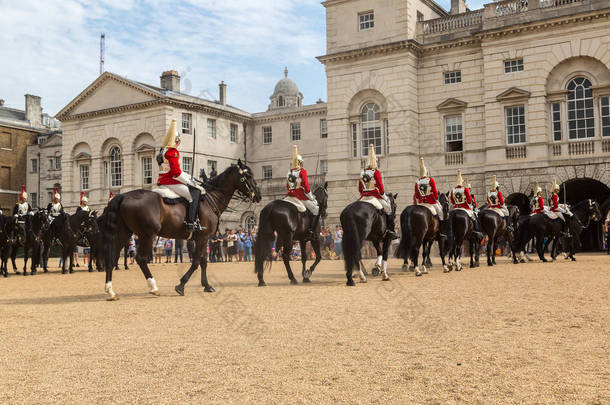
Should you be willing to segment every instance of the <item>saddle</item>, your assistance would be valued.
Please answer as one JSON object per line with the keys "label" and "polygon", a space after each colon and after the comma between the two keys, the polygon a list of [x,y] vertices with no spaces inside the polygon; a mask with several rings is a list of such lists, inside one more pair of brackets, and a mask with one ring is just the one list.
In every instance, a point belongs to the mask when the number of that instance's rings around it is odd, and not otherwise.
{"label": "saddle", "polygon": [[294,197],[290,196],[286,196],[283,200],[294,205],[297,209],[299,213],[303,213],[307,210],[305,206],[302,201]]}
{"label": "saddle", "polygon": [[419,203],[416,205],[425,207],[429,209],[433,215],[437,215],[435,214],[437,213],[434,205],[426,203]]}
{"label": "saddle", "polygon": [[487,209],[492,211],[498,214],[499,216],[504,217],[504,214],[500,208],[494,207],[489,207],[485,209]]}
{"label": "saddle", "polygon": [[376,210],[383,210],[383,206],[382,205],[378,199],[372,196],[365,196],[361,198],[358,200],[364,202],[371,204]]}
{"label": "saddle", "polygon": [[[180,204],[184,204],[188,206],[188,201],[184,198],[180,196],[172,190],[161,185],[156,185],[158,186],[150,190],[160,195],[164,203],[170,205]],[[201,192],[200,200],[203,200],[206,193]]]}
{"label": "saddle", "polygon": [[475,220],[474,212],[471,210],[470,210],[460,207],[456,208],[455,208],[451,211],[456,211],[460,210],[466,212],[472,220]]}

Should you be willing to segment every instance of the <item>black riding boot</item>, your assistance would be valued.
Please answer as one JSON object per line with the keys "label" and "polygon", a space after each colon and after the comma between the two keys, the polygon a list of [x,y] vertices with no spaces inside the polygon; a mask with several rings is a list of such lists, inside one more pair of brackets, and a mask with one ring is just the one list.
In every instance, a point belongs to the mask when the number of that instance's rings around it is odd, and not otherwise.
{"label": "black riding boot", "polygon": [[484,238],[484,234],[480,231],[480,227],[478,219],[475,217],[473,220],[474,235],[479,241],[483,239]]}
{"label": "black riding boot", "polygon": [[395,231],[394,215],[385,213],[385,211],[382,211],[382,214],[385,215],[386,219],[386,230],[384,236],[384,237],[388,237],[392,240],[400,238],[399,237]]}
{"label": "black riding boot", "polygon": [[307,233],[306,240],[313,241],[315,238],[315,231],[317,227],[319,220],[319,215],[314,215],[310,227]]}
{"label": "black riding boot", "polygon": [[187,213],[187,217],[185,222],[189,231],[196,231],[205,230],[205,227],[201,226],[197,216],[201,191],[199,188],[193,187],[189,187],[189,191],[191,195],[192,201],[189,205]]}
{"label": "black riding boot", "polygon": [[567,220],[563,221],[562,222],[562,229],[561,233],[563,237],[568,238],[572,237],[571,236],[571,234],[569,232],[568,223],[567,225]]}
{"label": "black riding boot", "polygon": [[509,232],[514,232],[514,228],[510,225],[510,218],[509,216],[505,216],[504,218],[506,229]]}

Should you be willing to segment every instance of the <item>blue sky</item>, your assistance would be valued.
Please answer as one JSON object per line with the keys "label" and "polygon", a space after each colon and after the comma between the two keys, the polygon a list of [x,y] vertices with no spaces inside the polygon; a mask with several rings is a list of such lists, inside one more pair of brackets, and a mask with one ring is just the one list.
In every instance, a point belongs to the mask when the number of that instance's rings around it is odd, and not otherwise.
{"label": "blue sky", "polygon": [[[182,77],[182,89],[189,94],[217,99],[218,83],[223,79],[228,85],[228,103],[250,112],[266,111],[275,83],[283,77],[284,66],[288,66],[289,74],[298,84],[307,104],[314,103],[318,98],[327,99],[324,67],[314,58],[325,53],[325,10],[318,0],[187,0],[183,1],[93,0],[19,0],[0,0],[0,97],[11,107],[24,108],[23,94],[29,93],[41,96],[44,112],[54,115],[99,75],[99,34],[106,32],[106,70],[143,82],[158,85],[161,71],[171,69],[178,70]],[[479,8],[483,2],[479,0],[467,3],[472,8]],[[450,0],[443,0],[438,2],[448,10]]]}

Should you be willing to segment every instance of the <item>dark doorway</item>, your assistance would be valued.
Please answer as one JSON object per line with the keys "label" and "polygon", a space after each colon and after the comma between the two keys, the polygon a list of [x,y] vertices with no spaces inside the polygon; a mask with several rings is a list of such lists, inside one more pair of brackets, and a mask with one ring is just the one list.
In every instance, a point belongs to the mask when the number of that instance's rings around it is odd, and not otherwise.
{"label": "dark doorway", "polygon": [[589,199],[595,200],[599,203],[602,216],[602,220],[591,224],[581,235],[582,251],[598,251],[603,250],[603,241],[602,226],[610,208],[610,188],[600,181],[588,178],[581,178],[579,179],[572,179],[561,184],[560,198],[560,202],[564,202],[570,205],[574,205],[584,200]]}

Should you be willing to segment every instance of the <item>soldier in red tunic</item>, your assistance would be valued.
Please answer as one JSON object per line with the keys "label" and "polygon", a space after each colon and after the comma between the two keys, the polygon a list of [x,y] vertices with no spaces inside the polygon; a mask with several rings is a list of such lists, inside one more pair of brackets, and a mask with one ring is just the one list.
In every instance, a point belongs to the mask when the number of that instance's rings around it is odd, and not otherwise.
{"label": "soldier in red tunic", "polygon": [[573,215],[569,209],[566,204],[559,204],[559,196],[560,188],[555,179],[554,179],[552,187],[552,191],[551,204],[550,210],[559,218],[563,221],[562,228],[562,232],[566,238],[570,236],[567,225],[567,222],[564,215],[571,216]]}
{"label": "soldier in red tunic", "polygon": [[443,210],[438,200],[439,194],[434,179],[428,176],[428,172],[425,166],[423,158],[420,158],[420,179],[415,184],[413,199],[413,205],[428,205],[432,207],[440,220],[445,220]]}
{"label": "soldier in red tunic", "polygon": [[542,188],[537,185],[536,185],[534,201],[534,214],[543,214],[544,212],[544,200],[542,196]]}
{"label": "soldier in red tunic", "polygon": [[473,211],[477,212],[477,204],[476,197],[473,192],[472,189],[471,183],[466,180],[466,186],[468,189],[470,193],[472,201],[472,207]]}
{"label": "soldier in red tunic", "polygon": [[362,172],[358,183],[358,187],[361,198],[366,197],[373,197],[377,199],[383,208],[383,213],[386,217],[386,235],[393,239],[399,238],[394,229],[395,225],[395,220],[390,201],[385,192],[384,186],[381,173],[378,169],[378,164],[375,152],[374,145],[370,144],[369,147],[369,154],[366,168]]}
{"label": "soldier in red tunic", "polygon": [[451,191],[450,196],[450,201],[453,206],[452,209],[461,209],[466,210],[473,222],[475,238],[482,239],[484,235],[480,232],[477,217],[472,209],[473,199],[469,189],[463,186],[464,182],[461,175],[461,170],[458,170],[456,185]]}
{"label": "soldier in red tunic", "polygon": [[163,140],[162,147],[157,157],[157,162],[159,165],[159,175],[157,184],[166,187],[185,199],[189,202],[189,206],[185,223],[189,231],[204,230],[197,217],[200,196],[203,191],[200,187],[195,184],[190,175],[182,171],[180,167],[180,156],[177,148],[180,143],[180,138],[178,133],[176,120],[172,120],[169,128]]}
{"label": "soldier in red tunic", "polygon": [[109,193],[108,199],[108,203],[110,203],[114,196],[113,192],[111,190]]}
{"label": "soldier in red tunic", "polygon": [[307,172],[302,165],[304,165],[303,158],[298,153],[297,146],[293,146],[293,156],[291,160],[291,169],[287,175],[287,184],[286,182],[287,192],[286,197],[292,197],[301,201],[306,208],[313,216],[308,234],[308,239],[313,239],[314,235],[314,231],[319,221],[319,207],[316,198],[311,192],[308,180]]}
{"label": "soldier in red tunic", "polygon": [[510,217],[508,209],[506,208],[502,193],[500,190],[500,186],[495,175],[494,174],[492,181],[492,186],[490,190],[487,195],[487,201],[489,208],[495,208],[501,211],[505,222],[507,231],[513,232],[514,230],[510,223]]}

